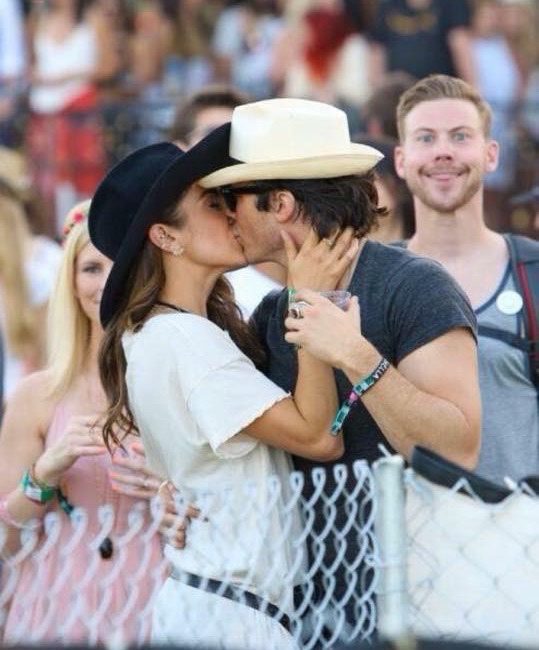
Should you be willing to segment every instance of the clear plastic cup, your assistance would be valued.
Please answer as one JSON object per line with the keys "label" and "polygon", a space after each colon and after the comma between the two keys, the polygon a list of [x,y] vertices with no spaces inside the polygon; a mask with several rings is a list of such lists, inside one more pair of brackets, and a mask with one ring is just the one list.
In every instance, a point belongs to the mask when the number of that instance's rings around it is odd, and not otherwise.
{"label": "clear plastic cup", "polygon": [[344,310],[347,308],[351,298],[351,293],[346,290],[332,290],[330,291],[320,291],[319,293],[341,309]]}

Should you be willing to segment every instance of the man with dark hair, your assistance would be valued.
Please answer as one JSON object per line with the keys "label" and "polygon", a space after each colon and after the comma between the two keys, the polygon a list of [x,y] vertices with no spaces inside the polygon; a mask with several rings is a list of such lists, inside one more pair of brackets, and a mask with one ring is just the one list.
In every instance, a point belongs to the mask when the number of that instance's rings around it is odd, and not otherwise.
{"label": "man with dark hair", "polygon": [[[357,489],[353,466],[357,460],[373,461],[381,455],[380,444],[410,457],[414,445],[423,445],[467,467],[475,467],[479,443],[480,411],[477,378],[474,315],[463,292],[438,265],[404,251],[364,239],[378,216],[376,191],[369,173],[381,156],[371,147],[351,142],[345,113],[329,105],[305,100],[276,99],[245,105],[233,111],[229,155],[243,163],[224,168],[201,180],[203,187],[220,187],[228,206],[230,223],[249,261],[271,260],[287,266],[287,249],[304,243],[312,227],[329,247],[337,233],[350,226],[359,236],[359,253],[339,286],[360,297],[361,319],[359,342],[352,345],[346,374],[356,377],[355,394],[363,393],[345,419],[342,428],[346,452],[340,460],[349,470],[345,490],[338,489],[332,463],[316,463],[295,457],[295,467],[305,473],[304,496],[311,499],[317,490],[311,470],[321,464],[327,471],[323,493],[335,508],[335,520],[329,534],[324,498],[317,496],[312,534],[319,552],[320,569],[314,579],[317,591],[311,602],[328,601],[326,607],[315,606],[315,616],[334,629],[344,609],[349,631],[361,632],[361,594],[372,585],[363,565],[366,541],[351,522],[346,496]],[[284,341],[284,321],[290,296],[286,290],[265,297],[252,319],[267,352],[266,374],[288,391],[296,384],[296,354],[303,353]],[[335,374],[340,399],[344,402],[351,394],[352,385],[340,367]],[[311,277],[308,283],[310,289],[327,289],[319,278]],[[372,386],[364,394],[360,386],[366,383]],[[380,375],[380,363],[387,370]]]}

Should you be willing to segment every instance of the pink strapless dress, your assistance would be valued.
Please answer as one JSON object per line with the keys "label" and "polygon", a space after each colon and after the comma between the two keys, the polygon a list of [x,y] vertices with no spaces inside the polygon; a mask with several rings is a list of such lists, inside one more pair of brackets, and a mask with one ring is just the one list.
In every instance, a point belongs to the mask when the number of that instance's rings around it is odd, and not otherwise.
{"label": "pink strapless dress", "polygon": [[[0,602],[3,607],[9,598],[4,630],[4,643],[9,644],[49,641],[96,643],[101,642],[142,644],[149,638],[153,597],[162,585],[165,564],[162,556],[160,539],[150,514],[149,502],[115,493],[111,488],[108,472],[112,465],[109,453],[98,456],[79,458],[64,476],[61,486],[68,500],[85,512],[68,517],[60,508],[57,500],[53,501],[44,520],[46,535],[40,528],[35,532],[36,538],[27,540],[14,560],[3,563]],[[63,435],[70,413],[66,405],[61,403],[56,409],[47,435],[46,446],[50,445]],[[112,556],[104,560],[98,548],[105,530],[112,543]]]}

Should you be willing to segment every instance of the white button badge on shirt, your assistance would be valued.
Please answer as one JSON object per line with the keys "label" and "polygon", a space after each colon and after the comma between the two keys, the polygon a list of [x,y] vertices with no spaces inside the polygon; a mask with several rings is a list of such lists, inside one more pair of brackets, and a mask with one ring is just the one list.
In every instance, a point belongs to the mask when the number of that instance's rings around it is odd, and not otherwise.
{"label": "white button badge on shirt", "polygon": [[496,305],[499,311],[507,315],[515,315],[523,308],[523,300],[520,294],[512,290],[506,290],[499,294],[496,300]]}

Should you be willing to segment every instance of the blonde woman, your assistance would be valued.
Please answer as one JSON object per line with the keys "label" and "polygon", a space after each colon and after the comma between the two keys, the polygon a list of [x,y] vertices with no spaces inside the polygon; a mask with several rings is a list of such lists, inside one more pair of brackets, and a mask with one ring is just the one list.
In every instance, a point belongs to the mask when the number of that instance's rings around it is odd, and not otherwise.
{"label": "blonde woman", "polygon": [[[128,519],[138,497],[149,497],[156,493],[157,479],[142,470],[118,474],[117,469],[137,467],[137,459],[120,454],[111,459],[103,442],[99,422],[107,402],[98,375],[97,350],[102,338],[99,309],[102,291],[112,263],[90,243],[86,219],[89,203],[83,203],[68,214],[62,263],[50,305],[50,362],[46,369],[23,379],[8,402],[0,437],[0,517],[7,528],[8,536],[3,551],[5,561],[3,577],[7,583],[16,576],[16,585],[6,617],[4,641],[9,644],[32,641],[93,642],[120,637],[126,641],[140,642],[147,638],[149,622],[146,609],[154,588],[160,584],[160,545],[157,535],[147,535],[152,526],[147,508],[141,515],[141,533],[128,539],[134,522]],[[33,527],[38,534],[36,546],[21,562],[19,551],[20,528]],[[74,537],[75,509],[83,508],[87,518],[78,541]],[[112,506],[115,521],[108,527],[98,512],[104,503]],[[43,527],[45,514],[50,512],[60,529]],[[132,489],[135,496],[126,495]]]}
{"label": "blonde woman", "polygon": [[38,325],[41,297],[35,290],[26,265],[27,253],[31,239],[23,207],[15,194],[10,192],[8,188],[0,184],[0,322],[4,340],[4,396],[9,397],[20,379],[29,372],[38,368],[42,357],[42,349]]}

